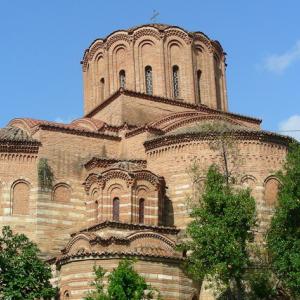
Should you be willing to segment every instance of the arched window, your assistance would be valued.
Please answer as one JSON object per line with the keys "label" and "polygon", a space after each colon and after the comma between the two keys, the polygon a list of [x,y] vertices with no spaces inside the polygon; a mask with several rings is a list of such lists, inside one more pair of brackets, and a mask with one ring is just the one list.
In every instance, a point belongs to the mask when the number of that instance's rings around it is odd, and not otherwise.
{"label": "arched window", "polygon": [[217,105],[217,109],[219,109],[220,111],[221,107],[221,99],[220,90],[219,77],[217,74],[215,77],[216,93]]}
{"label": "arched window", "polygon": [[175,67],[174,65],[172,69],[173,83],[173,94],[174,98],[179,98],[179,91],[180,93],[179,86],[179,68],[176,64]]}
{"label": "arched window", "polygon": [[141,198],[139,201],[139,223],[144,223],[144,219],[145,203],[145,199]]}
{"label": "arched window", "polygon": [[145,69],[145,82],[146,90],[146,94],[151,95],[153,94],[153,88],[152,71],[152,67],[150,66],[146,66]]}
{"label": "arched window", "polygon": [[113,216],[113,221],[119,221],[120,217],[120,202],[119,198],[114,198],[113,201],[113,212],[112,210]]}
{"label": "arched window", "polygon": [[91,198],[93,202],[93,218],[96,223],[98,220],[98,208],[99,210],[98,206],[99,192],[99,190],[98,189],[94,189],[92,192],[92,196]]}
{"label": "arched window", "polygon": [[199,70],[197,72],[197,92],[199,103],[201,103],[201,78],[202,72],[203,71]]}
{"label": "arched window", "polygon": [[102,77],[100,80],[100,89],[99,87],[100,100],[103,101],[104,99],[105,82],[105,81],[104,77],[103,79]]}
{"label": "arched window", "polygon": [[29,213],[29,204],[30,188],[28,183],[24,181],[20,181],[16,183],[15,183],[12,190],[12,214],[15,215],[28,215]]}
{"label": "arched window", "polygon": [[121,70],[119,73],[119,84],[121,88],[125,88],[126,84],[126,75],[125,70]]}
{"label": "arched window", "polygon": [[271,207],[276,205],[277,201],[277,198],[280,185],[279,181],[275,178],[269,178],[265,183],[265,187],[264,198],[266,205],[271,206]]}
{"label": "arched window", "polygon": [[67,184],[61,183],[55,186],[53,190],[53,201],[57,202],[66,203],[70,202],[71,198],[71,189]]}

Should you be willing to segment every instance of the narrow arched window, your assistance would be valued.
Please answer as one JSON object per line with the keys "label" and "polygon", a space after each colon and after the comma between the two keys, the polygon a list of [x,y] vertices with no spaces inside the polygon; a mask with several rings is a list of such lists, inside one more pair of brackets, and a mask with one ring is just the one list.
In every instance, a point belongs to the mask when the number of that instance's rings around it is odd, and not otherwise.
{"label": "narrow arched window", "polygon": [[125,70],[121,70],[119,73],[119,84],[120,88],[125,88],[126,84],[126,75]]}
{"label": "narrow arched window", "polygon": [[221,95],[221,87],[220,85],[221,73],[219,59],[215,56],[214,56],[215,74],[215,83],[216,93],[217,109],[222,109],[222,107],[221,100],[222,102]]}
{"label": "narrow arched window", "polygon": [[144,223],[144,219],[145,203],[145,199],[141,198],[139,201],[139,223]]}
{"label": "narrow arched window", "polygon": [[199,103],[201,103],[201,78],[202,72],[203,71],[199,70],[197,72],[197,92]]}
{"label": "narrow arched window", "polygon": [[105,84],[105,79],[103,78],[101,78],[100,83],[100,92],[99,90],[100,94],[99,92],[100,96],[100,100],[103,101],[104,99]]}
{"label": "narrow arched window", "polygon": [[28,215],[29,213],[29,206],[30,188],[28,183],[23,181],[18,181],[18,182],[14,184],[12,191],[12,214],[15,215]]}
{"label": "narrow arched window", "polygon": [[119,198],[114,198],[113,201],[113,212],[112,210],[113,216],[113,221],[119,221],[120,217],[120,202]]}
{"label": "narrow arched window", "polygon": [[221,107],[221,99],[220,88],[219,77],[217,74],[215,77],[216,94],[217,105],[217,109],[219,109],[220,111]]}
{"label": "narrow arched window", "polygon": [[153,94],[153,86],[152,71],[152,67],[150,66],[146,66],[145,69],[145,82],[146,90],[146,94],[151,95]]}
{"label": "narrow arched window", "polygon": [[174,98],[179,98],[179,68],[176,64],[175,67],[174,65],[172,69],[173,83],[173,94]]}

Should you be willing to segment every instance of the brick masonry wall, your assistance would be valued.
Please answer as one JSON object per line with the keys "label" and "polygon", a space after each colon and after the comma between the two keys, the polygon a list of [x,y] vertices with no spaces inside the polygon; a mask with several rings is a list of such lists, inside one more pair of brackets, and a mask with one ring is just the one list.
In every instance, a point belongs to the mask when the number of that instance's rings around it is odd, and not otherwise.
{"label": "brick masonry wall", "polygon": [[[206,36],[199,34],[190,36],[184,30],[177,28],[171,28],[160,31],[150,26],[145,26],[132,32],[124,31],[120,34],[116,32],[105,41],[99,40],[92,44],[87,55],[85,56],[83,74],[84,84],[85,114],[102,102],[110,95],[120,88],[119,74],[122,69],[126,74],[126,88],[141,92],[146,92],[145,81],[145,66],[152,66],[153,94],[170,98],[174,98],[173,85],[173,66],[179,66],[179,98],[192,103],[202,103],[213,108],[217,108],[216,76],[220,89],[220,109],[227,110],[227,102],[225,76],[225,54],[215,47]],[[200,98],[198,92],[197,71],[201,71],[200,88]],[[214,57],[218,58],[218,64],[214,64]],[[104,80],[105,84],[100,82]]]}
{"label": "brick masonry wall", "polygon": [[[137,272],[144,277],[146,281],[161,292],[163,299],[168,300],[188,300],[192,299],[193,295],[197,293],[197,287],[193,285],[192,281],[186,277],[177,265],[173,263],[138,260],[134,266]],[[94,277],[92,270],[94,265],[98,266],[99,265],[109,272],[116,268],[120,260],[118,259],[104,259],[102,260],[86,260],[73,262],[62,266],[59,274],[56,274],[61,278],[60,287],[62,296],[66,291],[70,291],[70,300],[77,300],[81,299],[86,295],[87,291],[91,289],[90,284]]]}

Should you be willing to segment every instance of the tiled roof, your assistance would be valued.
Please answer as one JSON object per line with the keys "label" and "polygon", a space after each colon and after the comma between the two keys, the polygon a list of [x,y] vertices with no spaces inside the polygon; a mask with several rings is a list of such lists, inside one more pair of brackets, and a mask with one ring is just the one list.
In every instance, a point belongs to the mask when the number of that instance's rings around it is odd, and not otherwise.
{"label": "tiled roof", "polygon": [[38,143],[38,141],[29,136],[25,131],[19,128],[13,127],[6,127],[0,129],[0,142],[21,142],[34,143]]}
{"label": "tiled roof", "polygon": [[87,232],[91,232],[96,231],[100,229],[109,227],[111,228],[115,228],[131,230],[151,230],[155,232],[163,233],[168,234],[174,234],[174,235],[178,234],[180,230],[175,227],[158,226],[152,225],[140,224],[126,223],[114,221],[105,221],[100,223],[81,230],[70,235],[73,237],[78,233]]}
{"label": "tiled roof", "polygon": [[[57,131],[62,131],[68,133],[80,135],[85,135],[93,137],[106,138],[116,140],[121,140],[115,133],[109,134],[103,132],[105,123],[99,120],[91,118],[84,118],[75,120],[69,124],[60,123],[51,121],[42,120],[27,118],[18,118],[11,121],[8,126],[13,127],[15,123],[20,121],[25,123],[33,133],[39,129],[43,129]],[[80,124],[80,120],[82,122],[87,122],[87,124],[92,124],[92,128],[88,128]]]}
{"label": "tiled roof", "polygon": [[[98,251],[96,252],[85,252],[68,255],[63,255],[59,257],[55,260],[56,264],[60,266],[73,261],[85,259],[110,258],[126,258],[130,257],[131,258],[138,257],[141,259],[150,260],[152,261],[157,259],[158,261],[163,260],[177,261],[178,262],[182,261],[186,258],[178,255],[167,255],[159,252],[153,253],[144,253],[137,251],[132,252],[122,251]],[[52,263],[54,262],[54,259],[51,259]]]}

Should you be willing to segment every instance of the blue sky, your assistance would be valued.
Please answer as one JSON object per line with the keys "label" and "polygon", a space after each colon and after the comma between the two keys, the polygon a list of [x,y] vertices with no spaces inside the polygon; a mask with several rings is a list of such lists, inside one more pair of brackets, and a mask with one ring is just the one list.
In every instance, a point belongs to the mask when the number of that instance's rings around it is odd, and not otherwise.
{"label": "blue sky", "polygon": [[50,120],[68,121],[81,116],[83,111],[82,90],[82,78],[80,61],[84,51],[95,38],[105,36],[112,31],[150,22],[150,18],[154,9],[160,12],[158,22],[181,26],[191,31],[202,31],[212,38],[220,41],[228,55],[227,81],[229,105],[230,111],[263,118],[263,128],[269,130],[300,130],[300,23],[299,18],[300,0],[289,0],[284,2],[277,0],[254,0],[250,1],[232,0],[203,1],[199,0],[126,0],[122,1],[82,0],[0,0],[0,54],[1,58],[0,89],[1,94],[0,127],[5,126],[9,120],[15,117],[29,117]]}

